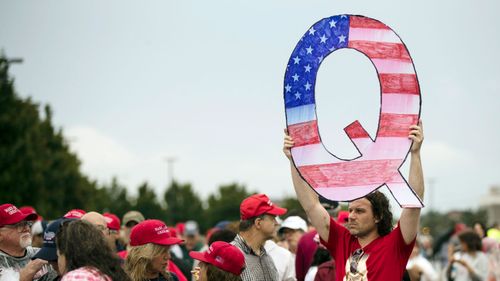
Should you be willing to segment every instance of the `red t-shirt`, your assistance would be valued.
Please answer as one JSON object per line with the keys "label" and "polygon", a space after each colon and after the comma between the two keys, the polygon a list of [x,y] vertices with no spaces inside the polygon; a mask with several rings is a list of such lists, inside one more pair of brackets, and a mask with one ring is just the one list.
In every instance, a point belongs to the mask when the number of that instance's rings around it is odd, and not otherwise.
{"label": "red t-shirt", "polygon": [[404,240],[399,225],[387,235],[377,238],[362,249],[364,253],[359,257],[357,265],[357,273],[352,274],[350,270],[352,258],[352,254],[361,247],[356,237],[352,236],[346,228],[338,224],[331,218],[328,242],[321,241],[329,250],[336,263],[336,281],[348,280],[373,281],[392,281],[401,280],[408,260],[414,245],[415,239],[407,246]]}

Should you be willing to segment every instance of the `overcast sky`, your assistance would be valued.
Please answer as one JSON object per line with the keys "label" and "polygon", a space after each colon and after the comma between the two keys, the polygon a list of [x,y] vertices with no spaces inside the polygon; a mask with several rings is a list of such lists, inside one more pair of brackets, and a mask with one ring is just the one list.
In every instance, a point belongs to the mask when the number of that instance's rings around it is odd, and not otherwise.
{"label": "overcast sky", "polygon": [[[299,38],[318,20],[338,14],[359,14],[380,20],[396,31],[406,44],[415,64],[422,93],[422,116],[426,137],[422,152],[424,171],[428,185],[425,203],[440,210],[476,208],[492,184],[500,184],[500,116],[500,37],[498,15],[500,2],[494,0],[482,1],[298,1],[294,0],[156,1],[0,1],[0,45],[9,57],[24,57],[24,63],[10,68],[19,94],[42,104],[50,104],[54,112],[53,123],[64,130],[71,147],[81,160],[83,173],[105,184],[115,176],[134,193],[140,183],[146,181],[162,194],[168,182],[166,158],[175,158],[173,174],[178,181],[191,183],[204,198],[221,184],[236,182],[245,184],[250,190],[264,192],[275,198],[293,194],[288,164],[281,151],[285,121],[283,95],[283,78],[287,62]],[[379,86],[375,70],[366,57],[352,50],[339,50],[326,58],[319,70],[316,91],[320,132],[327,147],[339,156],[355,157],[356,151],[342,129],[357,118],[374,135],[378,124]]]}

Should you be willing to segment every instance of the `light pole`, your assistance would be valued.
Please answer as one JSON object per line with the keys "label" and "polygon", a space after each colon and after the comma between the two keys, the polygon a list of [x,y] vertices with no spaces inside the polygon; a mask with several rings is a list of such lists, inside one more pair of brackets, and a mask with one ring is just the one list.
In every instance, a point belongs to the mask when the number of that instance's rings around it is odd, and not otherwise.
{"label": "light pole", "polygon": [[20,64],[23,63],[23,58],[9,58],[11,59],[6,59],[7,64],[12,64],[16,63]]}
{"label": "light pole", "polygon": [[174,165],[177,160],[177,158],[173,157],[166,157],[165,159],[167,163],[167,172],[169,183],[167,184],[172,185],[174,181]]}
{"label": "light pole", "polygon": [[0,67],[2,75],[0,78],[0,82],[7,81],[9,66],[12,64],[20,64],[23,62],[23,58],[7,58],[4,53],[3,50],[0,55]]}

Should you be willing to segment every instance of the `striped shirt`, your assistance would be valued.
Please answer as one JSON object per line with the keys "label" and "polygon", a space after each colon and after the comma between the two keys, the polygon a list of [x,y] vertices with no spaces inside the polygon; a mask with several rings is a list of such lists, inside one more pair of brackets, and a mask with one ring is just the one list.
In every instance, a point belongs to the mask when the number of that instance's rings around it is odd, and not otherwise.
{"label": "striped shirt", "polygon": [[272,259],[267,253],[262,246],[260,250],[260,255],[257,255],[247,244],[243,238],[238,234],[231,243],[237,247],[244,253],[245,259],[246,267],[241,274],[242,280],[245,281],[278,281],[278,272]]}

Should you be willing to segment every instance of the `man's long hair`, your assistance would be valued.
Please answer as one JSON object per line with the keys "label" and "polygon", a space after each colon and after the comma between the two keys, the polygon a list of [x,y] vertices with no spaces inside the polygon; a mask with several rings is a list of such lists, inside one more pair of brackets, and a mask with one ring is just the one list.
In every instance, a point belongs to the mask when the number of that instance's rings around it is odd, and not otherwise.
{"label": "man's long hair", "polygon": [[377,224],[377,231],[380,236],[384,236],[388,234],[392,231],[393,227],[392,220],[393,220],[393,216],[390,210],[390,206],[388,198],[384,194],[379,191],[375,191],[364,197],[371,202],[372,208],[373,213],[375,218],[380,221]]}

